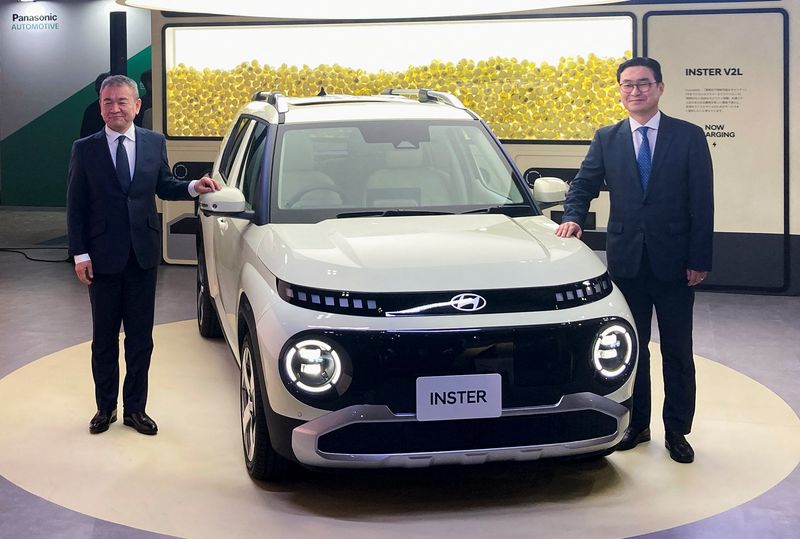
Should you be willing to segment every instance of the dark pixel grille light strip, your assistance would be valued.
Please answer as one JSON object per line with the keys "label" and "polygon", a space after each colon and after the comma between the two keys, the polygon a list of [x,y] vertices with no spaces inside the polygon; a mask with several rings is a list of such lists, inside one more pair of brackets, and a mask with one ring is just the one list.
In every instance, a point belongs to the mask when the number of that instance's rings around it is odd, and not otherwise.
{"label": "dark pixel grille light strip", "polygon": [[[351,291],[339,291],[300,286],[277,280],[279,296],[292,305],[323,312],[360,316],[376,317],[487,314],[557,310],[572,308],[599,300],[609,295],[614,287],[607,273],[598,277],[577,282],[554,286],[506,289],[441,291],[431,292],[374,293]],[[460,303],[455,298],[465,294],[482,298],[485,306],[474,310],[460,310],[455,305]]]}

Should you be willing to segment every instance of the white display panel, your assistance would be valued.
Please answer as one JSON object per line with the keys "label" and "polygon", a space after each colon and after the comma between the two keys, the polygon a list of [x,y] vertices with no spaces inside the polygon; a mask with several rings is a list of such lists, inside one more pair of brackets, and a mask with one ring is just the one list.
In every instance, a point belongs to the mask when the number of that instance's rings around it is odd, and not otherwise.
{"label": "white display panel", "polygon": [[657,59],[662,65],[665,87],[660,107],[666,114],[685,119],[704,128],[712,155],[715,177],[715,231],[782,234],[784,230],[785,129],[784,62],[784,23],[782,14],[775,12],[701,14],[658,14],[645,18],[647,55]]}

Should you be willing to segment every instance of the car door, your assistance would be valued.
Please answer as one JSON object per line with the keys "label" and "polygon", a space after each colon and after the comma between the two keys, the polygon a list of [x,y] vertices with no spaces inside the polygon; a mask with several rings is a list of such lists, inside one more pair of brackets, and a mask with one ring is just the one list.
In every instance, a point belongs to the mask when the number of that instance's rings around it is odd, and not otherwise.
{"label": "car door", "polygon": [[[232,289],[238,285],[231,282],[231,276],[234,272],[234,254],[236,247],[236,240],[234,232],[231,228],[232,218],[225,216],[216,216],[212,218],[213,252],[215,278],[218,285],[218,308],[221,321],[229,338],[233,335],[230,331],[232,327],[231,318],[234,314],[235,304],[231,304]],[[243,118],[241,126],[230,150],[229,160],[224,178],[227,187],[237,188],[240,180],[242,165],[244,161],[249,140],[255,125],[255,120]]]}
{"label": "car door", "polygon": [[[231,328],[235,327],[239,295],[241,289],[240,280],[243,266],[248,259],[255,256],[254,247],[248,244],[247,235],[256,236],[258,227],[248,220],[234,217],[218,217],[216,229],[219,234],[219,241],[215,242],[218,276],[220,287],[220,294],[227,325]],[[253,120],[246,133],[245,141],[241,145],[232,172],[230,185],[242,191],[245,198],[247,210],[253,210],[261,168],[264,156],[267,124],[259,121]]]}

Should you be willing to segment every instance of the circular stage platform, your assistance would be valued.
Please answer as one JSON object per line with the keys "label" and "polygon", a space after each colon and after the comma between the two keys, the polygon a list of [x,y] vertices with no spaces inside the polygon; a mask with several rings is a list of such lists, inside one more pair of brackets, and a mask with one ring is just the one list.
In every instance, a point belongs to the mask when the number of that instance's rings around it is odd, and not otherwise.
{"label": "circular stage platform", "polygon": [[[595,462],[555,462],[508,463],[477,466],[359,472],[305,473],[293,481],[278,485],[252,483],[243,465],[239,425],[237,367],[224,342],[199,338],[194,320],[156,326],[148,411],[159,424],[158,436],[146,437],[116,421],[108,432],[95,436],[88,434],[88,422],[94,412],[89,342],[40,358],[0,380],[0,474],[22,488],[49,501],[87,515],[144,530],[186,537],[347,537],[353,539],[383,537],[508,537],[553,536],[620,537],[667,529],[723,512],[763,493],[789,474],[800,461],[800,420],[785,402],[759,383],[713,361],[697,356],[698,398],[694,432],[689,438],[697,453],[695,464],[683,465],[671,461],[664,447],[661,418],[653,417],[653,441]],[[654,410],[661,410],[660,359],[656,345],[653,351]]]}

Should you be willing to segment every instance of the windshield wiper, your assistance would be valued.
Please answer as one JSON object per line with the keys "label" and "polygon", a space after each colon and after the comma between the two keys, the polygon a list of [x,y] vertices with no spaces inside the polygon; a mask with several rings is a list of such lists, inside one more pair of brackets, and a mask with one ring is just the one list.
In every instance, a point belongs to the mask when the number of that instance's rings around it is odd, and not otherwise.
{"label": "windshield wiper", "polygon": [[337,214],[336,218],[367,217],[380,217],[403,216],[445,215],[452,215],[452,212],[427,210],[407,209],[388,209],[386,210],[370,210],[347,212]]}
{"label": "windshield wiper", "polygon": [[527,214],[525,210],[531,214],[533,214],[531,206],[525,203],[516,203],[514,204],[510,204],[489,206],[461,212],[463,214],[481,214],[479,213],[496,214],[523,215]]}

